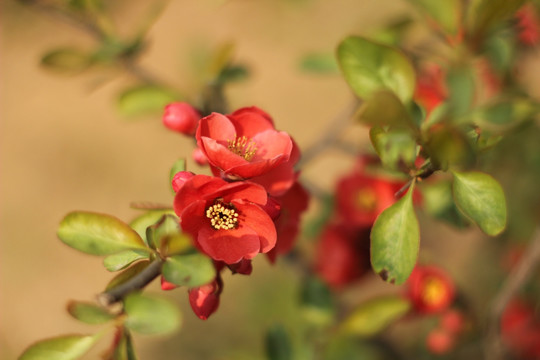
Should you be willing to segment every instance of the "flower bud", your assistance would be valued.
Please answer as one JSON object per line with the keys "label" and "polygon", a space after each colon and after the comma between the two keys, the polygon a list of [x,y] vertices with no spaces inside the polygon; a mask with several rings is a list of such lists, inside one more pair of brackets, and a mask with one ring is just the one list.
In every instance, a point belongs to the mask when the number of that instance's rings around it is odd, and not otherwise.
{"label": "flower bud", "polygon": [[429,351],[434,354],[443,354],[448,352],[454,347],[455,341],[455,337],[450,333],[440,329],[435,329],[430,332],[426,340],[426,345]]}
{"label": "flower bud", "polygon": [[203,151],[199,148],[195,148],[192,153],[192,157],[195,162],[199,165],[201,166],[205,166],[208,165],[208,161]]}
{"label": "flower bud", "polygon": [[220,295],[223,285],[219,275],[212,283],[197,287],[189,290],[189,301],[193,311],[200,319],[205,320],[218,309],[220,300]]}
{"label": "flower bud", "polygon": [[164,125],[171,130],[190,136],[194,135],[198,125],[198,122],[201,117],[200,113],[193,107],[189,104],[184,102],[175,102],[166,106],[162,120]]}
{"label": "flower bud", "polygon": [[195,176],[196,175],[191,172],[185,171],[181,171],[177,173],[173,176],[172,182],[172,186],[175,193],[176,193],[181,189],[185,182]]}

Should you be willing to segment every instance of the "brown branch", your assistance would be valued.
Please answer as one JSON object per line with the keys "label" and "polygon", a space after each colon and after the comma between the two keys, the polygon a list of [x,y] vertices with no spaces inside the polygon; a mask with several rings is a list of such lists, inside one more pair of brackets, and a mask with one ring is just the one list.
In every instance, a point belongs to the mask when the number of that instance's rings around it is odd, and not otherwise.
{"label": "brown branch", "polygon": [[504,358],[505,349],[500,337],[500,319],[508,303],[516,294],[521,287],[526,283],[536,266],[540,261],[540,227],[538,227],[533,236],[530,243],[519,262],[510,273],[499,291],[492,302],[491,308],[488,319],[484,348],[485,352],[485,358],[491,360],[498,360]]}
{"label": "brown branch", "polygon": [[112,289],[105,291],[97,296],[98,303],[104,306],[108,306],[119,301],[132,292],[142,289],[146,286],[161,274],[161,270],[163,263],[162,259],[158,258],[152,262],[142,271],[126,282]]}

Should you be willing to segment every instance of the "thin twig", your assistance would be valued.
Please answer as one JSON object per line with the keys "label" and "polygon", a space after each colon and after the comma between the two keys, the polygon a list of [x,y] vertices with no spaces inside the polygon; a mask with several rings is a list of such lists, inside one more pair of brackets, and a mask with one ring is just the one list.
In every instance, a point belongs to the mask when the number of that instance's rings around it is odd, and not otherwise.
{"label": "thin twig", "polygon": [[152,262],[142,271],[126,282],[112,289],[99,294],[97,297],[98,302],[103,306],[108,306],[119,301],[132,292],[143,288],[146,286],[161,274],[161,268],[163,264],[162,259],[158,258]]}
{"label": "thin twig", "polygon": [[528,280],[535,267],[540,261],[540,227],[538,227],[535,232],[527,249],[518,263],[508,276],[500,290],[494,298],[489,315],[487,326],[485,342],[485,358],[491,360],[498,360],[504,358],[504,347],[501,341],[500,334],[500,319],[508,303]]}
{"label": "thin twig", "polygon": [[361,103],[359,99],[355,98],[352,103],[337,115],[330,124],[328,128],[324,133],[323,137],[318,140],[304,151],[303,150],[302,157],[296,166],[297,169],[301,169],[309,162],[315,158],[329,147],[333,146],[339,139],[343,131],[350,122],[352,116],[360,104]]}

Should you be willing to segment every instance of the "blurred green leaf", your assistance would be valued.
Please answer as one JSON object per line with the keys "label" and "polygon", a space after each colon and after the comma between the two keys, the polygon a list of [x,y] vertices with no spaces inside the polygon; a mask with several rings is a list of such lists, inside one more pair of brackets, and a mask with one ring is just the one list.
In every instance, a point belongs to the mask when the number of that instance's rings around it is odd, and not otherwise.
{"label": "blurred green leaf", "polygon": [[479,172],[458,172],[454,171],[453,193],[456,204],[461,211],[468,216],[487,234],[493,236],[497,235],[503,231],[506,225],[506,218],[507,214],[505,197],[502,188],[494,178],[487,174]]}
{"label": "blurred green leaf", "polygon": [[149,261],[141,261],[124,270],[115,276],[107,285],[105,291],[109,290],[118,286],[128,281],[135,276],[144,270],[150,263]]}
{"label": "blurred green leaf", "polygon": [[323,360],[379,360],[392,359],[392,357],[385,357],[382,352],[379,351],[369,343],[360,341],[358,339],[348,336],[334,336],[324,350]]}
{"label": "blurred green leaf", "polygon": [[74,74],[82,72],[91,66],[93,62],[91,56],[83,51],[75,48],[61,48],[50,51],[43,56],[41,60],[41,65],[50,70],[68,74]]}
{"label": "blurred green leaf", "polygon": [[304,71],[312,73],[321,74],[335,74],[339,72],[339,67],[334,55],[330,53],[311,53],[305,55],[301,60],[300,64],[300,68]]}
{"label": "blurred green leaf", "polygon": [[398,50],[394,48],[372,42],[366,39],[359,37],[351,36],[342,41],[338,46],[337,55],[338,61],[341,69],[347,82],[358,96],[362,98],[367,98],[372,94],[377,91],[385,89],[393,91],[401,100],[404,103],[408,103],[412,98],[415,88],[415,72],[408,58]]}
{"label": "blurred green leaf", "polygon": [[452,193],[452,182],[443,180],[435,183],[425,183],[422,187],[422,202],[423,208],[427,213],[435,218],[446,222],[458,228],[464,228],[469,225],[469,221],[460,213],[455,204]]}
{"label": "blurred green leaf", "polygon": [[461,116],[467,113],[472,106],[475,94],[475,83],[473,74],[470,68],[466,67],[458,67],[456,68],[452,68],[448,73],[446,79],[448,89],[450,94],[447,100],[448,110],[455,116]]}
{"label": "blurred green leaf", "polygon": [[152,295],[137,293],[132,293],[125,298],[124,303],[124,310],[127,316],[125,326],[133,331],[145,334],[165,334],[170,333],[179,328],[181,321],[181,314],[175,305],[163,298]]}
{"label": "blurred green leaf", "polygon": [[268,360],[293,360],[293,352],[291,342],[287,333],[283,326],[279,325],[275,325],[267,331],[265,342],[265,345],[267,357]]}
{"label": "blurred green leaf", "polygon": [[163,265],[162,272],[165,280],[179,286],[195,287],[210,283],[216,276],[216,271],[212,261],[210,258],[200,253],[195,253],[193,254],[179,255],[168,257]]}
{"label": "blurred green leaf", "polygon": [[392,295],[377,298],[367,301],[359,305],[343,322],[340,327],[340,332],[346,334],[363,337],[367,337],[375,335],[382,331],[389,325],[404,316],[409,310],[411,305],[409,300],[401,296]]}
{"label": "blurred green leaf", "polygon": [[109,215],[81,211],[69,213],[61,222],[57,234],[61,241],[73,248],[86,253],[94,255],[110,255],[128,249],[146,248],[144,242],[137,233],[126,224],[114,217]]}
{"label": "blurred green leaf", "polygon": [[141,215],[136,218],[130,223],[130,227],[134,229],[149,247],[150,245],[146,236],[146,232],[148,227],[156,223],[165,215],[171,215],[175,216],[175,212],[171,209],[169,210],[152,210],[145,213]]}
{"label": "blurred green leaf", "polygon": [[408,169],[413,169],[416,158],[416,152],[417,144],[413,135],[408,131],[401,129],[388,130],[386,131],[380,127],[373,127],[370,131],[370,139],[376,151],[379,156],[384,167],[394,170],[403,170],[403,164]]}
{"label": "blurred green leaf", "polygon": [[492,28],[509,18],[527,1],[525,0],[472,0],[468,6],[468,10],[466,18],[467,33],[472,35],[474,37],[482,36]]}
{"label": "blurred green leaf", "polygon": [[373,92],[369,97],[359,108],[355,116],[358,119],[363,123],[370,126],[388,126],[405,128],[409,128],[414,131],[417,128],[406,109],[398,97],[393,92],[386,90]]}
{"label": "blurred green leaf", "polygon": [[116,317],[115,316],[102,307],[92,303],[83,302],[75,301],[69,301],[67,308],[68,313],[76,319],[82,322],[89,324],[102,324],[112,320]]}
{"label": "blurred green leaf", "polygon": [[138,250],[128,250],[113,254],[106,257],[103,262],[104,265],[107,270],[113,272],[121,270],[129,266],[136,261],[144,259],[148,260],[150,255],[149,250],[136,249]]}
{"label": "blurred green leaf", "polygon": [[25,350],[18,360],[75,360],[81,358],[95,343],[98,339],[100,335],[65,335],[40,341],[34,344]]}
{"label": "blurred green leaf", "polygon": [[129,331],[124,328],[119,341],[113,352],[112,360],[138,360],[134,349],[131,335]]}
{"label": "blurred green leaf", "polygon": [[400,18],[381,28],[376,30],[370,37],[372,39],[377,42],[387,45],[391,46],[395,46],[401,43],[402,40],[411,26],[415,22],[409,17],[403,17],[405,18]]}
{"label": "blurred green leaf", "polygon": [[435,168],[443,170],[447,170],[450,167],[466,168],[474,164],[476,159],[476,155],[470,138],[459,128],[443,123],[432,126],[425,134],[424,145],[424,149],[429,156]]}
{"label": "blurred green leaf", "polygon": [[172,102],[181,100],[181,96],[177,93],[167,88],[155,85],[141,85],[127,89],[122,92],[118,98],[117,105],[120,112],[125,116],[135,116],[142,115],[161,114],[165,106]]}
{"label": "blurred green leaf", "polygon": [[406,281],[413,269],[418,255],[420,238],[418,221],[415,214],[412,201],[412,195],[414,188],[414,183],[402,198],[391,206],[386,209],[379,215],[374,224],[371,231],[371,261],[374,271],[378,274],[386,281],[392,283],[401,284]]}
{"label": "blurred green leaf", "polygon": [[247,67],[242,65],[229,65],[220,72],[216,82],[220,84],[224,84],[234,82],[239,82],[245,80],[250,76],[249,71]]}
{"label": "blurred green leaf", "polygon": [[323,228],[327,223],[330,218],[333,214],[334,204],[335,200],[333,195],[328,194],[324,194],[321,198],[319,202],[320,207],[317,214],[313,218],[309,219],[303,224],[302,231],[304,233],[304,237],[307,238],[314,239],[318,237]]}
{"label": "blurred green leaf", "polygon": [[321,280],[315,277],[309,277],[303,281],[301,291],[301,311],[304,318],[311,324],[324,326],[329,324],[333,321],[335,312],[334,305],[331,292],[328,286]]}
{"label": "blurred green leaf", "polygon": [[515,37],[510,34],[502,34],[498,33],[494,36],[490,36],[486,41],[484,45],[484,52],[490,63],[496,71],[503,72],[511,70],[515,56],[516,50]]}
{"label": "blurred green leaf", "polygon": [[429,18],[433,20],[438,25],[447,33],[453,35],[458,34],[460,24],[462,7],[462,2],[459,0],[440,0],[436,1],[428,0],[408,0]]}

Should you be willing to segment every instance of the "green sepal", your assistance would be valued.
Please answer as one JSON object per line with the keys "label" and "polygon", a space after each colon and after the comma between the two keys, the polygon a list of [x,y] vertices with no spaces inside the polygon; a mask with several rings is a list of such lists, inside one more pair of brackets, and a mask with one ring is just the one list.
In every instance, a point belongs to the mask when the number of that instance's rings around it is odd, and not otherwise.
{"label": "green sepal", "polygon": [[73,248],[82,252],[93,255],[110,255],[124,250],[133,249],[145,249],[146,247],[140,236],[131,228],[126,224],[115,217],[108,215],[88,212],[77,211],[68,214],[61,222],[57,234],[61,241]]}
{"label": "green sepal", "polygon": [[405,195],[398,201],[386,209],[377,217],[371,231],[371,260],[372,266],[375,272],[380,275],[382,279],[390,283],[401,284],[405,282],[414,268],[419,250],[420,239],[419,226],[417,218],[413,207],[412,194],[414,190],[414,181]]}

